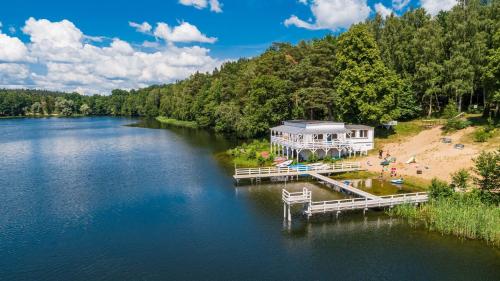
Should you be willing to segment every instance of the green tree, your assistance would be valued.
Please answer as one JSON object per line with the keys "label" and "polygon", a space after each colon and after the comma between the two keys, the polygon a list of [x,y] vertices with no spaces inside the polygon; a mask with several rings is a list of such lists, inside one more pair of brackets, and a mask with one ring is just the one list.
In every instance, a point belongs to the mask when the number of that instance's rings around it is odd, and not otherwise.
{"label": "green tree", "polygon": [[68,100],[62,97],[57,97],[55,103],[55,107],[58,113],[65,116],[71,116],[73,113],[74,100]]}
{"label": "green tree", "polygon": [[385,67],[380,57],[380,53],[373,37],[366,25],[355,25],[339,37],[338,44],[338,51],[336,54],[336,69],[338,73],[334,81],[334,89],[340,101],[338,108],[343,119],[350,122],[357,122],[373,124],[377,124],[396,119],[401,116],[397,106],[398,97],[405,94],[403,80],[399,78],[397,74]]}
{"label": "green tree", "polygon": [[90,115],[91,113],[91,109],[89,105],[85,103],[81,105],[80,109],[79,109],[81,114],[86,115]]}
{"label": "green tree", "polygon": [[451,183],[452,187],[457,188],[463,191],[464,191],[468,188],[468,184],[470,179],[470,175],[469,172],[465,169],[461,169],[456,172],[452,174],[452,181]]}
{"label": "green tree", "polygon": [[474,159],[475,167],[475,171],[478,176],[474,179],[475,183],[479,186],[481,190],[489,192],[500,187],[500,149],[496,151],[488,152],[482,151],[478,157]]}

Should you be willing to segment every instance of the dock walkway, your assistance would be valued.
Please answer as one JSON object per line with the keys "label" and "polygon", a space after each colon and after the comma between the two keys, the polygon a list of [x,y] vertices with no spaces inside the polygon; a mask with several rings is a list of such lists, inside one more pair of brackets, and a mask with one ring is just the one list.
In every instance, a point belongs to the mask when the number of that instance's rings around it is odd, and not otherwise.
{"label": "dock walkway", "polygon": [[428,201],[428,194],[425,192],[410,193],[382,196],[377,196],[373,199],[367,197],[337,200],[319,201],[312,201],[312,192],[304,188],[302,192],[295,192],[291,193],[283,189],[282,194],[282,198],[284,205],[284,218],[291,221],[291,212],[290,214],[291,205],[300,204],[305,206],[302,213],[309,217],[315,214],[322,214],[335,212],[338,217],[341,211],[352,210],[361,210],[366,211],[370,208],[378,208],[391,207],[402,204],[414,204],[423,203]]}
{"label": "dock walkway", "polygon": [[344,190],[355,194],[364,198],[370,199],[372,200],[379,199],[379,197],[377,196],[361,190],[354,187],[338,181],[325,176],[319,174],[315,172],[308,172],[308,174],[317,179],[340,188]]}
{"label": "dock walkway", "polygon": [[266,178],[273,177],[293,176],[306,175],[310,172],[315,172],[318,174],[328,174],[364,170],[359,162],[339,162],[337,163],[329,164],[325,164],[321,166],[317,167],[302,166],[296,167],[270,167],[248,168],[239,168],[235,169],[235,173],[232,177],[237,180],[242,179]]}

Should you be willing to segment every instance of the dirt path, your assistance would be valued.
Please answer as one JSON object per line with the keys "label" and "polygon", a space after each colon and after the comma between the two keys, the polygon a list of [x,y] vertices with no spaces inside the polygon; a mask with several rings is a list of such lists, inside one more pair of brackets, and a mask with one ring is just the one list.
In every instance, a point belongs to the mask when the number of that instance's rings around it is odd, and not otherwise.
{"label": "dirt path", "polygon": [[[462,168],[471,168],[473,164],[472,158],[476,156],[480,151],[480,147],[476,145],[468,144],[461,150],[454,148],[454,144],[458,143],[462,136],[473,131],[473,128],[468,128],[446,136],[452,139],[452,144],[444,144],[439,140],[443,137],[441,128],[432,128],[434,129],[425,130],[414,136],[399,143],[392,143],[384,145],[384,158],[388,150],[392,157],[396,157],[396,163],[392,163],[389,167],[389,171],[392,167],[396,167],[398,174],[420,177],[424,179],[431,179],[435,177],[446,181],[450,181],[450,174]],[[380,173],[382,169],[379,164],[382,160],[378,158],[378,152],[376,156],[370,156],[363,159],[363,164],[371,171]],[[416,158],[416,163],[408,164],[404,163],[414,155]],[[417,175],[417,169],[422,170],[422,174]],[[371,166],[366,163],[369,161]],[[384,173],[388,176],[389,172]]]}

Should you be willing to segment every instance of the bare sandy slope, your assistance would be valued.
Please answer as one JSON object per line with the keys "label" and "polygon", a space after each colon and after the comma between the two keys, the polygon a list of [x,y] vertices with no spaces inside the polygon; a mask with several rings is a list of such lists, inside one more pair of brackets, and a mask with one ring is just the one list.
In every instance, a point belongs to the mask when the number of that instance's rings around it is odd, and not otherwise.
{"label": "bare sandy slope", "polygon": [[[397,174],[415,176],[427,179],[437,178],[448,181],[450,180],[450,174],[462,168],[472,168],[473,164],[472,158],[476,157],[481,150],[480,145],[468,144],[461,150],[454,148],[454,144],[459,143],[461,138],[466,134],[471,133],[474,129],[471,127],[445,136],[452,138],[452,143],[448,144],[442,143],[440,139],[443,137],[441,128],[436,128],[425,130],[414,136],[397,143],[386,144],[383,148],[385,157],[388,150],[391,156],[396,158],[396,163],[390,164],[389,169],[396,166]],[[379,164],[382,160],[378,159],[378,152],[376,156],[370,156],[363,159],[363,164],[368,170],[380,173],[382,169]],[[415,154],[417,163],[409,164],[404,163]],[[423,174],[419,175],[416,174],[417,169],[421,169]],[[367,164],[368,160],[371,164],[371,166]],[[389,171],[384,174],[388,176]]]}

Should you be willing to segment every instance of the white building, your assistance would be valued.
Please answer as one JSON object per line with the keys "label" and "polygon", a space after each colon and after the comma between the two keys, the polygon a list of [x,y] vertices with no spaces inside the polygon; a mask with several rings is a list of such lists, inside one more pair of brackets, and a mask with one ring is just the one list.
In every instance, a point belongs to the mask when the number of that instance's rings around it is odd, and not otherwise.
{"label": "white building", "polygon": [[284,156],[291,159],[307,159],[311,154],[315,154],[318,158],[322,158],[326,156],[335,157],[340,157],[343,155],[367,154],[368,150],[374,149],[374,128],[363,125],[347,125],[341,122],[321,121],[293,120],[291,121],[284,121],[282,125],[271,128],[271,151],[277,155]]}

